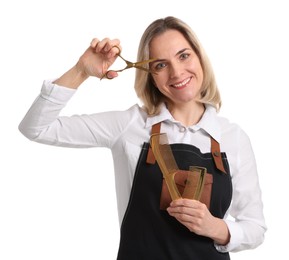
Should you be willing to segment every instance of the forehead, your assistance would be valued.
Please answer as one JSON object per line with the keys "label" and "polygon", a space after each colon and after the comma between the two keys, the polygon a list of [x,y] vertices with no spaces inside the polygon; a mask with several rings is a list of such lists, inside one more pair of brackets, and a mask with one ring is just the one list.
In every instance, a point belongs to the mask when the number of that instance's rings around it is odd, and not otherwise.
{"label": "forehead", "polygon": [[168,54],[175,54],[180,50],[186,48],[190,48],[190,45],[186,38],[184,37],[182,33],[177,30],[168,30],[163,33],[153,38],[150,44],[150,53],[153,57],[154,56],[167,53]]}

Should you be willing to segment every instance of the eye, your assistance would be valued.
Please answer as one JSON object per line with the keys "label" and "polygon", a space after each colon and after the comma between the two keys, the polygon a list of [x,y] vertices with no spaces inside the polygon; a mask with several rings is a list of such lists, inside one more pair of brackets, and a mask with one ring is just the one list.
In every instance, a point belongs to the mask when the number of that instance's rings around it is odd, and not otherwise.
{"label": "eye", "polygon": [[184,60],[190,57],[190,54],[188,53],[183,53],[180,55],[180,59],[183,60]]}
{"label": "eye", "polygon": [[160,70],[166,67],[167,65],[163,62],[159,62],[161,63],[156,64],[154,68],[156,69],[154,70]]}

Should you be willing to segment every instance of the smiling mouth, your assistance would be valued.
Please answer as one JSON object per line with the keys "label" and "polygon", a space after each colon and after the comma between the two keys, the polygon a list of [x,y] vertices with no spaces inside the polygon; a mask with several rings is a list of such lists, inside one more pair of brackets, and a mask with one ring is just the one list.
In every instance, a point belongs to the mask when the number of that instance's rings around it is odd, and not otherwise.
{"label": "smiling mouth", "polygon": [[186,79],[180,83],[176,84],[172,84],[171,86],[175,88],[182,88],[182,87],[186,86],[186,85],[191,79],[192,78],[188,78]]}

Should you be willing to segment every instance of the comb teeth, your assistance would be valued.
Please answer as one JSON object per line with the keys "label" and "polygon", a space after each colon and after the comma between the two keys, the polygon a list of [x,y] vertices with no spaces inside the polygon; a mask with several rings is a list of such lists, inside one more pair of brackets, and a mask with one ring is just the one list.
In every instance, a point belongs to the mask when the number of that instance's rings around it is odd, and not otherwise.
{"label": "comb teeth", "polygon": [[175,173],[179,170],[175,160],[169,144],[168,143],[168,139],[166,134],[161,133],[159,134],[153,134],[151,137],[150,141],[153,152],[157,162],[160,168],[167,185],[170,194],[173,201],[174,200],[180,198],[181,198],[181,196],[175,183],[174,179]]}
{"label": "comb teeth", "polygon": [[[167,185],[169,193],[170,193],[172,200],[182,198],[175,182],[175,177],[176,173],[180,171],[178,167],[168,141],[167,135],[164,133],[151,134],[150,142],[156,161],[157,161]],[[205,180],[205,176],[207,171],[205,167],[190,166],[185,184],[185,188],[183,194],[184,197],[186,198],[199,200],[201,196]]]}

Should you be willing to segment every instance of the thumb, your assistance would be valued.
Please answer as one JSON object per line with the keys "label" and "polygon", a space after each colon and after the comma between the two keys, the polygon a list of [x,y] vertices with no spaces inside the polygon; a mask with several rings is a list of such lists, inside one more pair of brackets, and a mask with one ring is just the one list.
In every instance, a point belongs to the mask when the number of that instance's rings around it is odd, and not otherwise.
{"label": "thumb", "polygon": [[118,76],[118,73],[114,71],[108,71],[106,75],[107,79],[112,79]]}

